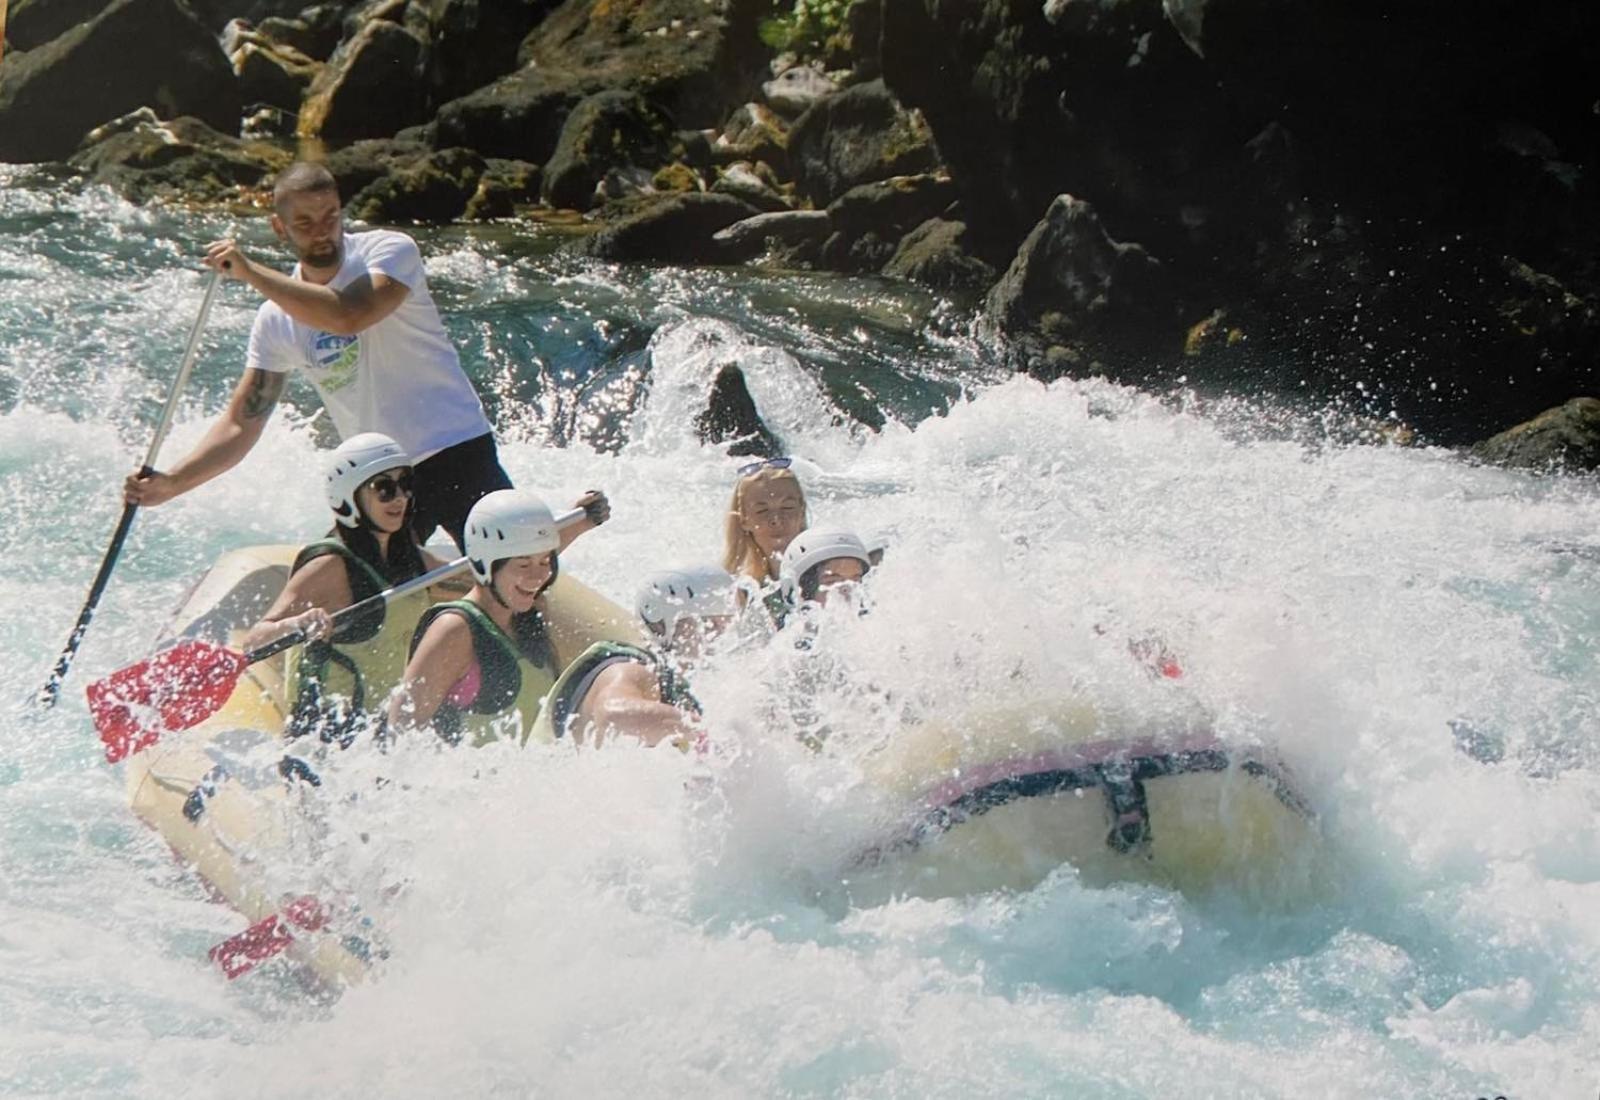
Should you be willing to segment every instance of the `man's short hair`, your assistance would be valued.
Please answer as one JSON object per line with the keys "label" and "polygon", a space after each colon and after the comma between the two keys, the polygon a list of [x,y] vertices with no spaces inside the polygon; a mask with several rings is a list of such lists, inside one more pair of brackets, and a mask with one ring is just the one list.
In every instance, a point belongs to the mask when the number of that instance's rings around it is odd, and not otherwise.
{"label": "man's short hair", "polygon": [[281,211],[287,199],[293,195],[323,192],[332,192],[337,196],[338,188],[337,181],[328,169],[320,163],[297,161],[279,173],[274,182],[273,195],[274,208]]}

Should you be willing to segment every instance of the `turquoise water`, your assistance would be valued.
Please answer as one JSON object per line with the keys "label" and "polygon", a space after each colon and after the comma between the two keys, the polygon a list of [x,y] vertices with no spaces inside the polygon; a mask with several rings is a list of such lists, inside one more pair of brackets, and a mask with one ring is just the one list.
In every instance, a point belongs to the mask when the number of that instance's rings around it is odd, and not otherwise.
{"label": "turquoise water", "polygon": [[[127,808],[120,772],[101,761],[81,686],[141,655],[193,580],[224,548],[313,537],[325,523],[312,468],[324,432],[313,395],[298,391],[239,471],[140,519],[57,709],[40,715],[24,705],[60,650],[120,511],[115,484],[139,458],[202,293],[189,257],[229,222],[136,209],[99,193],[70,194],[14,173],[0,194],[0,664],[0,1096],[159,1097],[217,1091],[246,1096],[838,1096],[1593,1097],[1600,1089],[1600,494],[1591,483],[1473,468],[1442,451],[1316,446],[1253,434],[1244,410],[1198,411],[1102,383],[996,379],[959,307],[875,280],[591,266],[508,229],[424,235],[431,279],[501,432],[512,477],[560,501],[596,485],[612,494],[615,521],[571,550],[564,565],[618,600],[649,567],[714,556],[734,460],[696,444],[689,426],[699,393],[724,360],[757,362],[755,397],[807,467],[816,517],[889,535],[870,617],[833,623],[836,654],[877,687],[937,715],[1075,685],[1146,724],[1175,708],[1200,709],[1228,737],[1273,743],[1293,765],[1342,870],[1327,897],[1298,909],[1133,885],[1090,886],[1064,866],[1032,890],[850,908],[829,878],[868,820],[851,746],[894,737],[893,723],[860,699],[837,703],[838,750],[818,761],[795,749],[770,708],[781,671],[762,662],[707,684],[718,737],[741,750],[725,767],[621,747],[598,754],[399,751],[381,765],[409,794],[330,816],[326,873],[351,883],[406,884],[385,925],[394,953],[377,980],[332,1001],[311,998],[281,969],[226,984],[205,962],[206,947],[240,929]],[[165,454],[192,445],[236,378],[255,301],[234,285],[214,309],[194,381]],[[1164,635],[1190,670],[1178,694],[1142,681],[1092,630],[1105,625]],[[1457,749],[1452,721],[1483,732],[1502,758],[1486,763]],[[235,229],[265,248],[264,227],[246,218]],[[877,431],[830,411],[856,409]]]}

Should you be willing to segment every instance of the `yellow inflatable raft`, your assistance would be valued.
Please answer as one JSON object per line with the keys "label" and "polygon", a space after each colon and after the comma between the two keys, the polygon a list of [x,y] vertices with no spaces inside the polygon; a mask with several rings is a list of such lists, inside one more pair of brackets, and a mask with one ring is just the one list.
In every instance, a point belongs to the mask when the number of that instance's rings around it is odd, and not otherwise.
{"label": "yellow inflatable raft", "polygon": [[899,895],[945,897],[997,889],[1029,890],[1062,864],[1072,864],[1086,883],[1150,882],[1200,896],[1225,891],[1270,908],[1304,901],[1327,885],[1320,824],[1286,766],[1268,746],[1232,747],[1201,727],[1127,737],[1093,707],[1075,701],[986,712],[956,724],[930,724],[908,730],[870,763],[869,778],[910,808],[900,825],[856,856],[848,874],[853,901],[864,904]]}
{"label": "yellow inflatable raft", "polygon": [[[299,757],[271,752],[270,742],[280,741],[286,710],[283,694],[283,655],[249,666],[223,707],[203,723],[162,740],[128,759],[127,782],[131,806],[219,896],[242,915],[251,927],[212,955],[231,977],[264,958],[285,950],[323,982],[336,987],[361,981],[384,948],[371,921],[350,904],[322,897],[308,888],[310,868],[295,869],[294,834],[306,826],[298,802],[318,778]],[[231,644],[266,611],[286,582],[297,546],[262,546],[225,553],[194,588],[170,623],[162,644],[188,638]],[[639,630],[628,613],[563,572],[546,597],[552,644],[561,667],[600,639],[639,643]],[[262,759],[281,758],[278,767],[262,767]]]}

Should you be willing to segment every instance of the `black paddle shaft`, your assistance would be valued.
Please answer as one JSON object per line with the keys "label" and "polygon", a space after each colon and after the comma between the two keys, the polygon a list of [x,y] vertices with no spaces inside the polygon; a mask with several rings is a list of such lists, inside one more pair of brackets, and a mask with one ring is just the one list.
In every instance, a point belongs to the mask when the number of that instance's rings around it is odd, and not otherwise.
{"label": "black paddle shaft", "polygon": [[[139,507],[137,503],[127,502],[124,508],[118,525],[65,647],[54,667],[48,680],[39,693],[37,703],[47,707],[53,705],[81,642],[92,620]],[[150,476],[156,471],[145,465],[140,472],[141,479]]]}

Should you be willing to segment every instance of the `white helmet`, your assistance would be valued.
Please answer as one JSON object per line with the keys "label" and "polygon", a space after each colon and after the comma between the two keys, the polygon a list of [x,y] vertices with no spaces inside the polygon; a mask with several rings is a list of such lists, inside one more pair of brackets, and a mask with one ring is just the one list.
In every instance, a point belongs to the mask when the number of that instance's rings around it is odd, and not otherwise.
{"label": "white helmet", "polygon": [[851,558],[860,562],[864,570],[870,570],[872,564],[869,551],[861,539],[851,531],[835,528],[814,528],[803,531],[792,540],[783,555],[780,573],[782,588],[786,594],[792,594],[809,571],[830,560],[838,558]]}
{"label": "white helmet", "polygon": [[559,550],[560,535],[552,512],[542,499],[527,490],[505,489],[491,492],[480,499],[469,512],[464,537],[464,548],[474,576],[481,585],[490,586],[493,567],[497,562],[513,557],[542,555]]}
{"label": "white helmet", "polygon": [[362,517],[355,498],[357,491],[366,481],[388,470],[411,467],[411,460],[393,439],[381,433],[369,432],[356,435],[345,441],[331,453],[326,469],[326,497],[338,523],[354,529],[361,525]]}
{"label": "white helmet", "polygon": [[652,628],[658,627],[670,639],[681,616],[696,616],[735,615],[738,610],[734,580],[728,572],[719,566],[703,565],[662,571],[650,575],[637,593],[635,606],[640,619]]}

